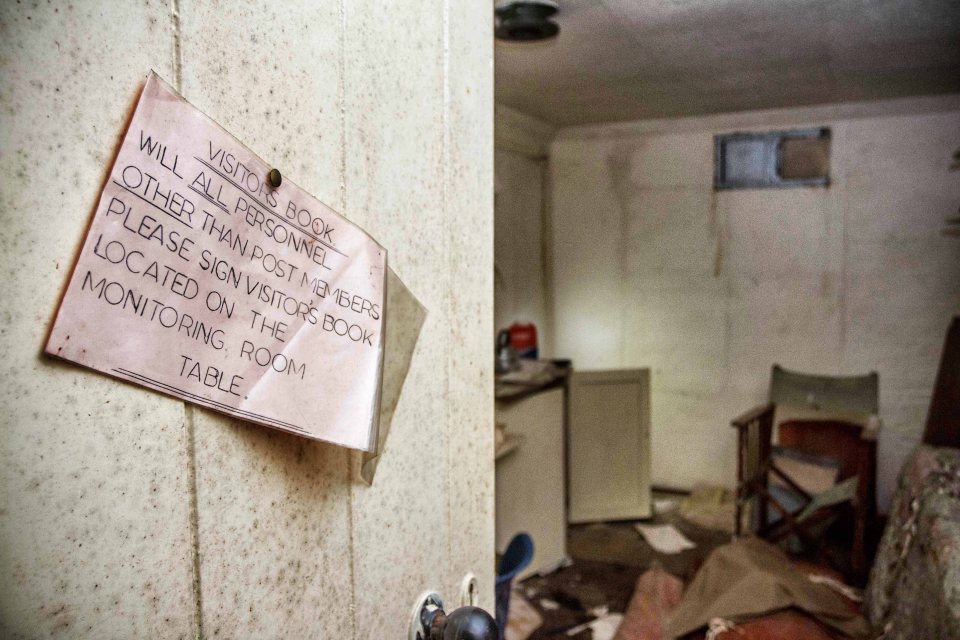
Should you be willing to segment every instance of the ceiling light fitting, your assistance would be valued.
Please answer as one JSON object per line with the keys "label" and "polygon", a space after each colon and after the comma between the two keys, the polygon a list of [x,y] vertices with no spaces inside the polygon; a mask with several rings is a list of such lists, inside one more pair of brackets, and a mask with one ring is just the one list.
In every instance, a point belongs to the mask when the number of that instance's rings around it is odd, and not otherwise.
{"label": "ceiling light fitting", "polygon": [[556,36],[559,32],[559,26],[547,18],[557,14],[559,7],[554,0],[512,0],[507,2],[502,2],[495,7],[496,22],[495,35],[498,39],[509,41],[520,41],[525,42],[541,40]]}

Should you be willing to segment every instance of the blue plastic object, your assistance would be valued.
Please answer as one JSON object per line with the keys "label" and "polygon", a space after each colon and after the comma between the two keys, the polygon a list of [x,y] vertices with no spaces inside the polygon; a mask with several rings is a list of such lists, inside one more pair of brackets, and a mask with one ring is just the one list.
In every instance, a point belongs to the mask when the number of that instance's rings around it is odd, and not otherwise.
{"label": "blue plastic object", "polygon": [[508,615],[512,582],[515,576],[531,563],[534,553],[534,544],[530,535],[526,533],[518,533],[513,537],[501,559],[495,584],[496,608],[496,620],[501,640],[503,639]]}

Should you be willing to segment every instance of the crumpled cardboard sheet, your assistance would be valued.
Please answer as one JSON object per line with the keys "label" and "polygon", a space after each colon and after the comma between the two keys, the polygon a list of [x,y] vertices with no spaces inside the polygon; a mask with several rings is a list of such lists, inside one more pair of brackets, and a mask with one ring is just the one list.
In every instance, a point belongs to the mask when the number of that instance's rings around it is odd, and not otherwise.
{"label": "crumpled cardboard sheet", "polygon": [[251,422],[368,452],[372,461],[382,447],[424,315],[424,310],[387,266],[387,251],[367,233],[284,177],[277,187],[267,178],[272,168],[153,73],[148,77],[104,187],[44,351],[107,374]]}
{"label": "crumpled cardboard sheet", "polygon": [[828,586],[815,583],[795,567],[779,549],[757,538],[743,538],[716,549],[709,557],[685,592],[680,602],[670,616],[667,627],[668,637],[676,638],[707,626],[711,619],[718,618],[738,622],[792,607],[796,608],[812,616],[825,625],[851,638],[863,638],[870,632],[866,621]]}

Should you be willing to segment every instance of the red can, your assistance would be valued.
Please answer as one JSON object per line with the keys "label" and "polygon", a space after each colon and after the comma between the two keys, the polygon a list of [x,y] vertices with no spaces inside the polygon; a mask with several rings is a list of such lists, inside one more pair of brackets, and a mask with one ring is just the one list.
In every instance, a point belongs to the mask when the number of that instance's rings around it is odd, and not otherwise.
{"label": "red can", "polygon": [[510,343],[520,357],[527,358],[536,359],[538,355],[537,335],[536,326],[532,323],[514,323],[509,328]]}

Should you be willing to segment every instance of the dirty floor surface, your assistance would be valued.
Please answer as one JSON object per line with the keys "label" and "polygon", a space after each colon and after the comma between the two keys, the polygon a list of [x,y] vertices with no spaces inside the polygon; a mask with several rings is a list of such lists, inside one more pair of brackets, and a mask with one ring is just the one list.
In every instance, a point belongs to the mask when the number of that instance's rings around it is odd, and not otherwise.
{"label": "dirty floor surface", "polygon": [[568,553],[574,563],[545,576],[533,576],[519,584],[519,590],[544,619],[543,625],[530,636],[531,640],[554,638],[585,640],[594,637],[589,629],[568,636],[568,631],[596,617],[590,612],[598,607],[607,607],[611,613],[623,613],[631,597],[637,578],[657,562],[668,572],[688,583],[713,548],[730,541],[729,534],[699,527],[685,520],[676,512],[668,512],[643,522],[647,524],[672,524],[698,547],[671,555],[660,554],[648,545],[630,522],[572,525],[568,527]]}

